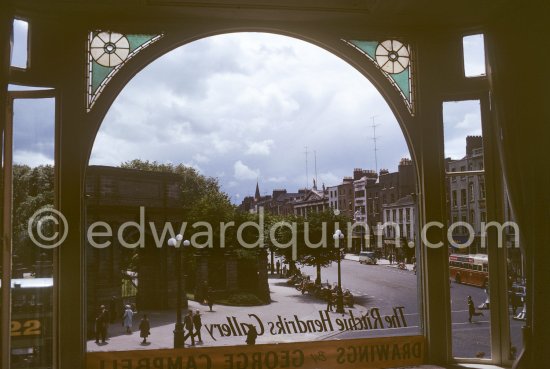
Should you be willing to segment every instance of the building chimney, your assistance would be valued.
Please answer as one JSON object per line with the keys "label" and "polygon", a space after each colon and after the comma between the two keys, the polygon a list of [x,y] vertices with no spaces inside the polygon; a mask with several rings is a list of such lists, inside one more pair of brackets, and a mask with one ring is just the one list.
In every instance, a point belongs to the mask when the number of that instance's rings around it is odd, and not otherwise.
{"label": "building chimney", "polygon": [[466,139],[466,156],[472,156],[473,150],[478,149],[483,147],[483,143],[482,136],[467,136]]}

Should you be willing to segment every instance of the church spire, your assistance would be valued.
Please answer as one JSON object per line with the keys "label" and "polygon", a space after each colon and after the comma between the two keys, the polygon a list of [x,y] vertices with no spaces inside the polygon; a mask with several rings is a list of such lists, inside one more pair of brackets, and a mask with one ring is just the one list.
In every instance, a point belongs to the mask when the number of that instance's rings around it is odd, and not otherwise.
{"label": "church spire", "polygon": [[260,199],[260,193],[258,181],[257,180],[255,195],[254,197],[255,201],[259,201]]}

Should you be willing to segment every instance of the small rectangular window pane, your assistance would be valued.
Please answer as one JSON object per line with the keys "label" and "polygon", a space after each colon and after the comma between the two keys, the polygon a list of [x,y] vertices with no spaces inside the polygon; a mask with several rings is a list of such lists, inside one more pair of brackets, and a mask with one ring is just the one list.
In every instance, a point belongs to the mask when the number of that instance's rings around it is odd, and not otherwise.
{"label": "small rectangular window pane", "polygon": [[483,76],[486,74],[485,63],[485,59],[484,38],[483,34],[477,34],[464,37],[463,42],[464,69],[466,77],[474,77]]}
{"label": "small rectangular window pane", "polygon": [[[42,221],[33,215],[36,211],[54,206],[54,148],[55,126],[55,98],[40,98],[38,99],[16,99],[13,103],[13,200],[12,233],[13,252],[12,289],[11,352],[11,368],[51,368],[53,352],[52,348],[53,280],[53,249],[39,246],[48,244],[47,239],[56,233],[53,223],[46,218]],[[28,230],[28,223],[32,218],[33,230],[32,237]]]}
{"label": "small rectangular window pane", "polygon": [[13,22],[13,49],[11,59],[11,66],[14,67],[26,69],[28,66],[28,22],[16,19]]}

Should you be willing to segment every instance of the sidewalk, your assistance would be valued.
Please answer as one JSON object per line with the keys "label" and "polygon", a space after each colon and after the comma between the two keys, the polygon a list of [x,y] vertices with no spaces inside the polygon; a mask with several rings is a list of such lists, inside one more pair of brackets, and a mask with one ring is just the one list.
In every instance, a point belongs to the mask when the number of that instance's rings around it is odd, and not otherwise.
{"label": "sidewalk", "polygon": [[[203,326],[201,332],[203,343],[196,343],[196,347],[236,345],[245,344],[246,338],[245,334],[220,337],[220,329],[212,329],[212,336],[207,330],[205,325],[220,324],[228,324],[228,322],[247,323],[258,324],[258,318],[263,322],[266,333],[257,337],[257,344],[270,343],[321,340],[331,336],[335,332],[319,333],[303,333],[271,335],[268,322],[276,322],[280,318],[284,321],[285,317],[290,322],[296,313],[300,320],[315,319],[320,319],[320,311],[326,310],[326,301],[307,295],[303,295],[293,287],[286,285],[286,278],[269,278],[272,300],[271,304],[262,306],[244,307],[214,305],[212,313],[208,311],[208,306],[189,300],[189,308],[194,311],[198,309],[201,313]],[[109,338],[106,344],[97,344],[92,340],[87,341],[87,351],[91,352],[104,351],[117,351],[173,348],[173,333],[176,316],[176,311],[141,311],[135,315],[132,334],[125,334],[120,321],[115,324],[111,324],[109,328]],[[143,312],[147,314],[151,324],[151,334],[146,345],[141,344],[138,327]],[[356,316],[363,313],[364,307],[357,305],[352,310]],[[331,319],[342,316],[334,312],[329,312]],[[183,310],[181,316],[185,316],[187,311]],[[186,340],[186,347],[191,343]],[[351,309],[347,308],[346,313]],[[257,319],[252,315],[256,315]]]}

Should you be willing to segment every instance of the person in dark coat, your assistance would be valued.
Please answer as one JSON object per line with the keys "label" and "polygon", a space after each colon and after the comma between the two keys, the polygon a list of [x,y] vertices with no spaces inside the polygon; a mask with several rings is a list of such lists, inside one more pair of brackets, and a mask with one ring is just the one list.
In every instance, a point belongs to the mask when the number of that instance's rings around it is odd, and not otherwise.
{"label": "person in dark coat", "polygon": [[193,324],[195,332],[195,336],[197,336],[198,340],[198,342],[202,342],[201,333],[202,322],[200,312],[199,310],[196,310],[194,315],[193,316]]}
{"label": "person in dark coat", "polygon": [[323,288],[323,292],[324,292],[327,303],[326,311],[328,312],[328,311],[332,312],[333,310],[333,297],[332,292],[330,288],[326,287],[327,288]]}
{"label": "person in dark coat", "polygon": [[469,320],[470,324],[472,321],[472,317],[475,316],[483,316],[483,313],[481,312],[477,312],[476,310],[471,296],[468,296],[467,299],[468,308],[469,316]]}
{"label": "person in dark coat", "polygon": [[212,289],[210,288],[209,287],[206,296],[207,303],[209,307],[209,311],[212,311],[213,303]]}
{"label": "person in dark coat", "polygon": [[280,269],[281,265],[279,260],[277,260],[276,265],[276,273],[279,274],[280,274]]}
{"label": "person in dark coat", "polygon": [[187,334],[184,335],[184,344],[188,337],[192,338],[191,339],[191,345],[194,346],[195,344],[193,329],[194,327],[193,319],[193,315],[192,311],[189,311],[187,315],[185,316],[184,321],[184,328],[187,330]]}
{"label": "person in dark coat", "polygon": [[148,318],[146,314],[144,314],[140,322],[139,327],[140,333],[140,337],[143,338],[142,344],[146,344],[146,339],[150,334],[150,324]]}
{"label": "person in dark coat", "polygon": [[255,345],[258,334],[256,329],[254,325],[250,324],[248,326],[247,336],[246,341],[247,345]]}
{"label": "person in dark coat", "polygon": [[107,333],[107,329],[109,322],[110,317],[109,312],[104,305],[101,305],[98,314],[96,318],[95,323],[96,338],[95,343],[97,344],[101,343],[99,342],[100,338],[102,343],[106,343]]}

